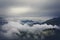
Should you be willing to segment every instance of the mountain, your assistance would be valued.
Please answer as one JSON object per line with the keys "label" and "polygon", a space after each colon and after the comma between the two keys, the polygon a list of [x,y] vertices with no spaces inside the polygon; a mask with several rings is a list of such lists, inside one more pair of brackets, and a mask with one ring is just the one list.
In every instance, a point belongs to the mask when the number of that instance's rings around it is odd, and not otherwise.
{"label": "mountain", "polygon": [[[54,35],[50,36],[46,36],[44,40],[60,40],[60,30],[56,29],[54,29]],[[48,28],[48,30],[49,30],[49,29]]]}
{"label": "mountain", "polygon": [[32,26],[36,24],[42,24],[38,21],[28,20],[23,20],[22,19],[21,24],[25,25],[23,24],[29,24],[27,25]]}
{"label": "mountain", "polygon": [[[60,40],[60,30],[59,29],[51,28],[51,29],[46,29],[41,32],[38,33],[38,34],[33,34],[33,33],[24,32],[22,31],[22,32],[20,32],[20,34],[16,34],[20,38],[16,40],[20,40],[21,39],[21,40],[28,40],[29,39],[29,40]],[[21,34],[21,35],[20,35]]]}
{"label": "mountain", "polygon": [[22,19],[21,24],[25,25],[23,24],[27,24],[31,26],[37,24],[43,24],[54,25],[60,26],[60,17],[56,18],[50,19],[44,22],[35,21],[31,20],[23,20]]}
{"label": "mountain", "polygon": [[8,23],[4,18],[0,17],[0,26]]}
{"label": "mountain", "polygon": [[45,23],[49,25],[55,25],[60,26],[60,17],[58,18],[54,18],[46,21],[41,24],[45,24]]}

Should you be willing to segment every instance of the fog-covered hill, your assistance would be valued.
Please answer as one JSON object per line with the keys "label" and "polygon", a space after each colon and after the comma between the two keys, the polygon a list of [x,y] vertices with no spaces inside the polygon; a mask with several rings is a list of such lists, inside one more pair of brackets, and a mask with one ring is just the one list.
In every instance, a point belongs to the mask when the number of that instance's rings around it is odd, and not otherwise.
{"label": "fog-covered hill", "polygon": [[56,29],[52,28],[54,29],[50,28],[52,29],[46,29],[41,32],[40,32],[37,34],[30,33],[24,32],[19,32],[23,35],[15,34],[19,36],[19,39],[17,40],[60,40],[60,30]]}
{"label": "fog-covered hill", "polygon": [[40,21],[28,20],[21,20],[21,23],[22,25],[27,24],[30,26],[36,25],[37,24],[41,24],[41,22]]}
{"label": "fog-covered hill", "polygon": [[[57,29],[58,27],[57,25],[60,25],[60,18],[53,18],[53,19],[48,20],[44,22],[40,22],[40,21],[34,21],[34,20],[22,20],[21,22],[17,22],[17,21],[8,21],[8,24],[7,21],[4,20],[3,18],[0,18],[1,19],[0,22],[1,24],[0,25],[2,25],[2,27],[0,32],[1,35],[0,35],[0,40],[60,40],[60,29]],[[49,24],[48,26],[47,24]],[[6,24],[4,25],[4,24]],[[53,26],[53,25],[55,25]],[[4,23],[3,22],[4,22]],[[2,23],[3,23],[3,24]]]}
{"label": "fog-covered hill", "polygon": [[45,37],[45,39],[43,40],[60,40],[60,30],[56,29],[54,29],[54,35]]}
{"label": "fog-covered hill", "polygon": [[54,18],[46,21],[41,24],[45,24],[45,23],[49,25],[56,25],[60,26],[60,17],[58,18]]}
{"label": "fog-covered hill", "polygon": [[4,24],[8,23],[4,18],[0,17],[0,25],[4,25]]}

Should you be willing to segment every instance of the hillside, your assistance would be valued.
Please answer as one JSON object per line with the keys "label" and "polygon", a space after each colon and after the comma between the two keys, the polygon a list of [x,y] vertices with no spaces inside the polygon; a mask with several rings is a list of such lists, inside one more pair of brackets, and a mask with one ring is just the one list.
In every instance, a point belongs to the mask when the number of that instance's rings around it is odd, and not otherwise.
{"label": "hillside", "polygon": [[60,17],[58,18],[54,18],[46,21],[41,24],[45,24],[45,23],[49,25],[55,25],[60,26]]}

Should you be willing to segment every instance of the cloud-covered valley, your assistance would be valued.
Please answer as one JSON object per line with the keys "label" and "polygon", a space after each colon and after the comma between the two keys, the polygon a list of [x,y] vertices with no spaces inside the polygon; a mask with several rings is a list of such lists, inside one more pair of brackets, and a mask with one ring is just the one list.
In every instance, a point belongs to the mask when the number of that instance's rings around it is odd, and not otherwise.
{"label": "cloud-covered valley", "polygon": [[[59,27],[56,25],[53,26],[53,25],[42,24],[42,25],[37,24],[32,26],[30,26],[27,24],[22,25],[22,24],[16,21],[8,21],[8,23],[7,24],[5,24],[2,26],[0,33],[2,35],[1,37],[2,37],[1,40],[17,40],[19,37],[18,35],[20,35],[21,36],[25,32],[27,33],[23,35],[26,35],[27,37],[26,40],[27,40],[27,38],[29,38],[31,35],[28,35],[30,33],[33,34],[34,38],[36,34],[41,35],[41,32],[46,29],[53,29],[53,28],[59,29]],[[24,38],[23,37],[26,37],[24,36],[22,37],[22,39],[20,38],[20,40],[22,40],[23,39],[24,40]],[[22,31],[23,33],[21,34]],[[38,37],[37,35],[36,37]],[[19,34],[17,35],[17,34]],[[37,38],[37,39],[39,39]],[[32,40],[32,39],[31,39]]]}

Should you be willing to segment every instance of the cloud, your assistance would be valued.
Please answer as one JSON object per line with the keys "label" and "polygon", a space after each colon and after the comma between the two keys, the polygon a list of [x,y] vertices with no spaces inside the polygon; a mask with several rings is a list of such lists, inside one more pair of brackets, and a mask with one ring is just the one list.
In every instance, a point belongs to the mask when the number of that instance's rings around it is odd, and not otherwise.
{"label": "cloud", "polygon": [[2,28],[1,32],[0,32],[5,38],[12,39],[18,38],[18,35],[17,37],[16,33],[21,35],[23,35],[19,33],[22,32],[26,32],[34,34],[37,33],[38,34],[43,30],[51,28],[57,28],[58,30],[58,26],[55,25],[55,26],[45,24],[41,25],[36,24],[38,25],[34,25],[31,27],[28,25],[27,24],[23,25],[18,22],[10,21],[9,20],[8,24],[3,25]]}
{"label": "cloud", "polygon": [[[0,9],[0,16],[8,16],[7,14],[11,15],[10,12],[14,12],[15,14],[12,13],[13,15],[18,16],[19,15],[20,16],[22,17],[25,16],[26,17],[28,16],[29,17],[30,16],[31,17],[32,16],[32,17],[48,16],[53,14],[54,15],[55,13],[54,12],[56,12],[56,10],[60,9],[59,7],[60,2],[57,2],[58,0],[56,1],[56,0],[34,0],[32,1],[32,0],[0,0],[0,7],[1,9]],[[24,9],[24,11],[25,13],[24,14],[21,13],[20,15],[18,14],[19,13],[19,11],[22,12],[21,10],[20,7],[22,7],[22,9]],[[13,6],[14,10],[9,11],[9,13],[8,13],[8,9],[10,9]],[[28,9],[29,10],[27,14],[25,11]],[[31,12],[31,10],[36,10],[37,11]],[[19,9],[17,9],[17,10],[19,10],[19,11],[16,11],[16,8],[19,8]],[[16,13],[17,12],[18,15],[15,15]],[[17,7],[15,8],[15,7]],[[25,8],[27,8],[25,9]],[[24,8],[25,7],[25,8]],[[15,11],[15,12],[14,11]],[[25,14],[26,13],[26,14]],[[54,14],[53,14],[54,13]],[[57,14],[57,13],[56,14]]]}

